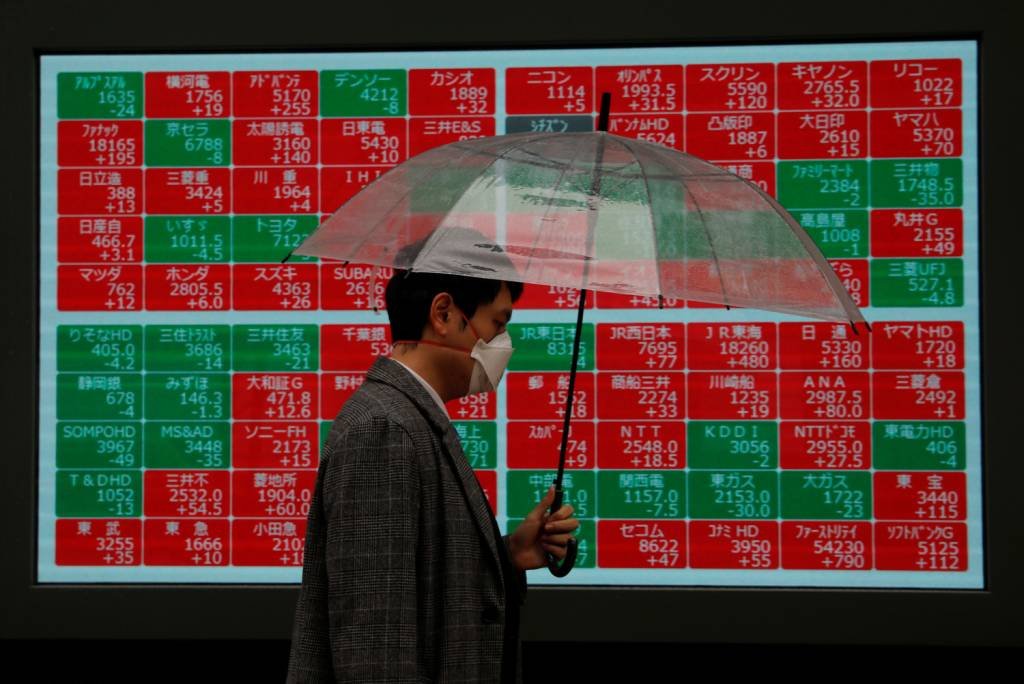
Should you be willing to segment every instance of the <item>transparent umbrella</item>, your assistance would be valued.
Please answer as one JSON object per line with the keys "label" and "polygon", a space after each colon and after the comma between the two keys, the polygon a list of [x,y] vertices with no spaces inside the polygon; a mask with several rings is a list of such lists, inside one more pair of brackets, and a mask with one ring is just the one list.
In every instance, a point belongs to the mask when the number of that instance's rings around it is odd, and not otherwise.
{"label": "transparent umbrella", "polygon": [[[776,201],[756,185],[696,157],[657,145],[607,133],[607,95],[597,131],[572,133],[524,133],[461,141],[429,150],[388,171],[349,200],[292,252],[298,254],[414,271],[443,273],[580,289],[580,299],[553,512],[562,505],[562,482],[586,290],[696,301],[849,322],[854,328],[865,319],[812,239]],[[569,573],[576,554],[573,544],[561,565],[551,557],[548,566],[557,577]]]}

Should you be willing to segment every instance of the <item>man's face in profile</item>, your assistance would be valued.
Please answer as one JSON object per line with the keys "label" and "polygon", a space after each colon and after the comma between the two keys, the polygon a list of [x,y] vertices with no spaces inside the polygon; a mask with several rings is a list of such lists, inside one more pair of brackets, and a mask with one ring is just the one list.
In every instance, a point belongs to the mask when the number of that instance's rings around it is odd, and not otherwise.
{"label": "man's face in profile", "polygon": [[[507,284],[503,282],[497,295],[493,301],[479,306],[471,319],[473,330],[467,324],[456,341],[467,349],[472,349],[477,340],[473,328],[483,341],[489,342],[496,336],[506,331],[508,323],[511,318],[513,310],[513,302]],[[476,361],[468,355],[464,355],[460,364],[463,386],[468,391],[470,381]],[[462,325],[461,316],[458,321],[458,328]]]}

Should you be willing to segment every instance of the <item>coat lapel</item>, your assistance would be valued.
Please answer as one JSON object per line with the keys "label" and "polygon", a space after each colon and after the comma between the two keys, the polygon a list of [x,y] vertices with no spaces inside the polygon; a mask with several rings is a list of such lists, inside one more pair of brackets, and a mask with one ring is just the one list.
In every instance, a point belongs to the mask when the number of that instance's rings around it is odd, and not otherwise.
{"label": "coat lapel", "polygon": [[501,558],[497,545],[501,540],[495,538],[493,516],[482,489],[462,449],[459,437],[449,418],[440,408],[422,385],[401,364],[387,357],[378,357],[367,373],[367,380],[388,384],[406,395],[425,417],[433,430],[439,435],[444,446],[445,455],[457,474],[465,498],[479,530],[485,540],[504,582]]}

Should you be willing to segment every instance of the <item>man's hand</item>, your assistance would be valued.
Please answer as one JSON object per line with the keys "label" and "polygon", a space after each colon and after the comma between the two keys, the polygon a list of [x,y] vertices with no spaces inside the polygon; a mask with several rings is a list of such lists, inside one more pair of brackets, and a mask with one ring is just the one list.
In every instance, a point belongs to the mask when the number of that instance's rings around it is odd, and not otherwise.
{"label": "man's hand", "polygon": [[552,484],[544,498],[527,516],[524,520],[509,537],[510,554],[513,562],[519,570],[526,570],[547,567],[547,552],[559,559],[564,558],[566,552],[565,548],[571,533],[579,527],[579,521],[570,517],[573,512],[572,506],[565,504],[553,514],[546,513],[554,500],[555,490]]}

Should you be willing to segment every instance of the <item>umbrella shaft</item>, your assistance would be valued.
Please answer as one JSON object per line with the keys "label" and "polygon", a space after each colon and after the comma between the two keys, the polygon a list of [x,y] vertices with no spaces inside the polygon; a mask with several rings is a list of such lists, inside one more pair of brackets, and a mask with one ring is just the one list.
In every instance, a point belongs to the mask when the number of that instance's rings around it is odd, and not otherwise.
{"label": "umbrella shaft", "polygon": [[568,387],[560,451],[559,466],[555,484],[556,490],[561,491],[564,471],[566,454],[574,400],[574,392],[578,361],[586,296],[587,291],[581,288],[573,346],[573,352]]}
{"label": "umbrella shaft", "polygon": [[[574,391],[586,298],[586,281],[589,270],[589,261],[585,260],[583,264],[583,272],[574,338],[573,351],[564,419],[558,471],[555,483],[558,498],[557,503],[561,503],[561,496],[566,454],[574,400]],[[592,183],[589,200],[596,204],[600,194],[602,181],[601,166],[604,154],[605,140],[603,135],[598,139],[595,161],[595,173]],[[592,205],[588,215],[587,256],[592,246],[596,206]],[[604,126],[601,130],[607,130],[607,112],[610,106],[610,95],[605,93],[602,98],[602,121]],[[552,512],[556,511],[558,507],[553,507]]]}

